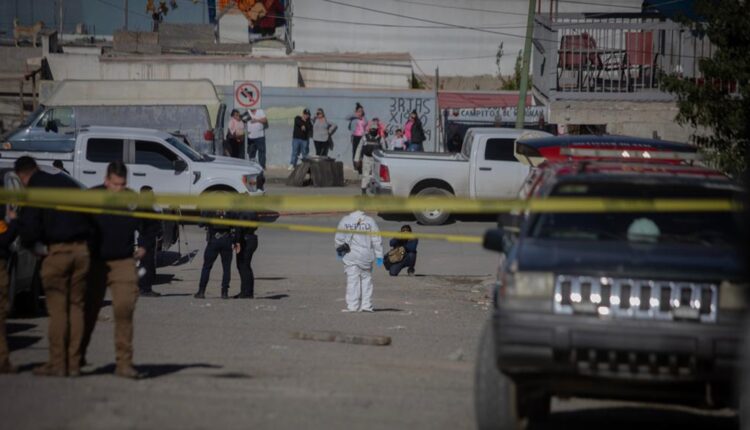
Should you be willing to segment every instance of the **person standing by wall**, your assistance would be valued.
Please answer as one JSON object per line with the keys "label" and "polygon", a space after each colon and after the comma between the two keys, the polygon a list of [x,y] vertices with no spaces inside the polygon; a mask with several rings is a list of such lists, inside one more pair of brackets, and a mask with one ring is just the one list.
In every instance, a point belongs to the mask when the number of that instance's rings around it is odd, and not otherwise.
{"label": "person standing by wall", "polygon": [[244,145],[245,135],[244,125],[241,119],[239,111],[236,108],[231,111],[227,135],[225,141],[225,155],[235,158],[243,158],[243,153],[242,155]]}
{"label": "person standing by wall", "polygon": [[[413,276],[415,272],[415,267],[417,256],[418,239],[404,239],[392,238],[389,243],[391,248],[385,258],[385,264],[386,268],[389,272],[390,276],[398,276],[401,270],[406,267],[408,276]],[[412,233],[411,227],[407,224],[402,226],[400,230],[403,233]]]}
{"label": "person standing by wall", "polygon": [[408,151],[415,152],[420,152],[424,151],[423,144],[426,138],[422,123],[415,109],[409,114],[409,118],[407,122],[404,126],[404,135],[409,143],[408,144]]}
{"label": "person standing by wall", "polygon": [[[193,298],[200,299],[205,299],[205,292],[212,268],[215,261],[220,255],[223,273],[221,287],[221,295],[222,299],[228,299],[228,292],[231,276],[231,266],[233,250],[235,249],[235,229],[229,226],[224,225],[204,224],[207,229],[207,243],[204,252],[204,259],[199,284],[199,289]],[[217,210],[219,211],[203,212],[200,216],[223,219],[228,216],[224,210]]]}
{"label": "person standing by wall", "polygon": [[306,107],[303,111],[301,116],[296,116],[294,120],[294,124],[292,146],[292,151],[289,170],[293,170],[296,166],[299,158],[305,158],[309,152],[309,140],[312,134],[313,127],[310,118],[310,111]]}
{"label": "person standing by wall", "polygon": [[[31,249],[37,241],[47,245],[47,254],[42,263],[41,275],[49,318],[49,361],[41,366],[34,369],[33,374],[41,376],[80,376],[81,343],[84,326],[84,300],[86,285],[86,279],[90,265],[90,257],[88,243],[92,233],[92,221],[88,216],[78,213],[28,207],[24,207],[18,216],[18,228],[22,243]],[[40,170],[32,157],[22,156],[15,161],[15,171],[24,186],[31,188],[64,188],[79,189],[78,184],[65,174],[49,174]]]}
{"label": "person standing by wall", "polygon": [[[157,221],[117,215],[102,215],[95,216],[96,231],[91,247],[92,255],[85,302],[85,329],[81,344],[81,361],[85,363],[85,354],[99,314],[108,287],[111,294],[115,327],[114,331],[116,358],[115,376],[134,379],[140,376],[133,366],[133,317],[139,292],[135,260],[144,258],[148,248],[154,246],[159,225]],[[108,165],[103,184],[92,188],[96,190],[105,190],[111,193],[133,193],[127,186],[127,167],[119,160]],[[137,249],[135,243],[136,230],[139,234]]]}
{"label": "person standing by wall", "polygon": [[357,102],[355,106],[354,114],[347,117],[349,124],[349,128],[352,132],[351,138],[353,167],[357,170],[361,172],[361,167],[357,168],[355,154],[360,143],[367,130],[367,122],[363,106]]}
{"label": "person standing by wall", "polygon": [[[241,227],[236,229],[235,251],[237,255],[236,258],[236,263],[240,277],[241,282],[240,293],[234,296],[235,299],[254,299],[254,275],[252,267],[252,259],[254,254],[258,247],[258,239],[256,233],[257,227]],[[237,219],[257,222],[259,218],[256,212],[245,212],[240,214]]]}
{"label": "person standing by wall", "polygon": [[371,122],[370,127],[367,133],[364,137],[364,141],[358,147],[355,156],[355,165],[358,165],[361,172],[361,194],[366,196],[368,187],[373,179],[373,172],[374,164],[373,153],[378,149],[383,149],[383,138],[381,137],[377,122]]}
{"label": "person standing by wall", "polygon": [[253,159],[257,157],[257,161],[265,170],[266,166],[266,151],[265,130],[268,126],[268,121],[264,111],[261,109],[250,109],[247,113],[247,149],[249,158]]}
{"label": "person standing by wall", "polygon": [[329,151],[333,146],[332,136],[338,128],[335,124],[328,122],[323,109],[319,107],[316,112],[316,117],[313,126],[313,139],[317,157],[318,156],[327,156]]}
{"label": "person standing by wall", "polygon": [[373,312],[372,299],[373,286],[372,279],[373,261],[380,267],[383,263],[382,241],[380,235],[362,234],[363,233],[379,233],[379,228],[375,221],[361,211],[357,210],[343,217],[338,225],[338,230],[344,230],[353,231],[349,233],[341,232],[335,234],[335,245],[337,253],[344,263],[347,280],[346,300],[347,308],[341,312]]}
{"label": "person standing by wall", "polygon": [[7,270],[7,261],[10,256],[10,247],[17,235],[17,224],[15,212],[9,208],[6,212],[6,205],[1,205],[4,216],[0,221],[0,374],[13,373],[17,373],[17,368],[10,363],[9,356],[9,351],[6,338],[6,320],[9,309],[9,278]]}

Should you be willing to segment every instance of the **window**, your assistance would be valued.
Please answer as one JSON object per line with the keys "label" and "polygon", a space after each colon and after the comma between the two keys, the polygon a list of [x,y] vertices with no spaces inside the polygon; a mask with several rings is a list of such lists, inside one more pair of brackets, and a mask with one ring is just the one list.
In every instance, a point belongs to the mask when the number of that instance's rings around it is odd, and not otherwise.
{"label": "window", "polygon": [[168,170],[174,170],[173,162],[178,158],[176,154],[158,142],[146,141],[135,141],[135,164],[149,165],[159,169]]}
{"label": "window", "polygon": [[64,128],[70,128],[75,126],[74,121],[74,112],[72,108],[61,107],[63,108],[58,108],[52,109],[46,112],[37,124],[37,127],[46,129],[49,124],[50,131],[55,131],[55,129]]}
{"label": "window", "polygon": [[91,138],[87,140],[86,159],[91,162],[108,163],[115,161],[123,161],[123,154],[124,140],[120,139],[102,138]]}
{"label": "window", "polygon": [[488,139],[485,150],[485,160],[500,161],[509,161],[518,162],[514,155],[514,139]]}

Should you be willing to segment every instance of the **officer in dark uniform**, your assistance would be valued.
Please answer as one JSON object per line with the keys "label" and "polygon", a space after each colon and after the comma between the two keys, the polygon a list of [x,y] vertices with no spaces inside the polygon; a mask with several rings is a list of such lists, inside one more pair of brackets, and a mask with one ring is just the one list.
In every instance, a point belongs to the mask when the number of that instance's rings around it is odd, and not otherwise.
{"label": "officer in dark uniform", "polygon": [[[258,239],[256,233],[257,227],[243,227],[236,229],[237,243],[235,250],[237,254],[236,264],[240,275],[241,283],[240,293],[234,296],[235,299],[250,299],[254,298],[254,275],[251,264],[253,255],[258,246]],[[236,217],[241,220],[256,221],[260,220],[256,212],[242,212]]]}
{"label": "officer in dark uniform", "polygon": [[[11,364],[9,358],[9,352],[6,340],[6,328],[5,323],[7,316],[9,301],[9,281],[7,269],[7,261],[10,256],[10,246],[15,239],[17,232],[16,216],[14,211],[8,209],[7,216],[0,218],[0,374],[9,373],[14,373],[18,370]],[[2,205],[2,214],[5,214],[5,205]]]}
{"label": "officer in dark uniform", "polygon": [[[152,286],[156,275],[156,262],[157,240],[153,240],[147,245],[144,244],[145,254],[139,261],[139,275],[138,284],[140,297],[160,297],[161,294],[153,290]],[[162,228],[161,222],[155,222],[153,226],[156,230],[154,235],[158,238],[161,233]],[[153,193],[153,189],[149,186],[145,186],[140,189],[142,194]],[[159,210],[157,207],[153,209]]]}
{"label": "officer in dark uniform", "polygon": [[[136,270],[136,260],[144,257],[148,248],[155,242],[159,222],[131,217],[103,214],[95,217],[95,233],[92,243],[92,255],[85,306],[85,331],[81,348],[84,357],[108,286],[112,297],[116,359],[115,375],[127,378],[138,378],[138,373],[132,366],[133,356],[133,316],[136,302],[139,295]],[[124,194],[134,192],[126,188],[127,182],[127,167],[120,160],[108,164],[104,183],[92,189]],[[137,249],[135,245],[135,231],[139,233]]]}
{"label": "officer in dark uniform", "polygon": [[[92,230],[91,218],[80,213],[25,207],[20,211],[18,221],[19,233],[23,244],[30,248],[38,241],[47,245],[48,252],[42,263],[41,276],[46,299],[46,305],[49,316],[49,361],[32,372],[37,375],[48,376],[80,376],[81,344],[84,325],[84,298],[86,287],[86,277],[89,271],[90,259],[88,244]],[[24,186],[31,188],[79,188],[76,182],[63,173],[51,174],[39,170],[34,159],[26,155],[15,160],[15,171]]]}
{"label": "officer in dark uniform", "polygon": [[[228,298],[228,292],[231,275],[231,266],[233,250],[237,249],[235,229],[230,226],[210,224],[201,224],[207,228],[207,242],[204,254],[204,260],[199,283],[199,291],[193,296],[197,299],[205,299],[205,291],[214,262],[220,255],[223,273],[222,279],[221,296],[224,299]],[[226,211],[220,210],[213,212],[203,212],[200,214],[204,217],[223,219],[228,217]]]}

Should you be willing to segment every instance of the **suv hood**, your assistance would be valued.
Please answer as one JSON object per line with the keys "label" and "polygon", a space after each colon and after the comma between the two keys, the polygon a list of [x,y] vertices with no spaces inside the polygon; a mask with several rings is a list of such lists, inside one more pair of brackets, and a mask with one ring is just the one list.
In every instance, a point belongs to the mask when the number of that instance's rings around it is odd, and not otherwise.
{"label": "suv hood", "polygon": [[247,174],[259,174],[264,171],[259,164],[255,162],[231,157],[219,156],[215,156],[211,155],[212,161],[205,161],[196,163],[198,169],[202,170],[215,169],[224,171],[241,172]]}
{"label": "suv hood", "polygon": [[541,271],[561,274],[620,277],[647,278],[656,278],[674,280],[699,281],[742,280],[745,276],[739,250],[730,246],[709,246],[693,244],[660,244],[616,242],[564,241],[557,240],[524,238],[516,254],[519,270],[524,271]]}

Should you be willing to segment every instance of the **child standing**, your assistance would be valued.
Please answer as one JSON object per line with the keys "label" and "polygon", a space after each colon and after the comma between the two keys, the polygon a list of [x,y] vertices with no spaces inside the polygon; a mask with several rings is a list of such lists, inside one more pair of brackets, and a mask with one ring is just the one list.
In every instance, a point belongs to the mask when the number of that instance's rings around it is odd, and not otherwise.
{"label": "child standing", "polygon": [[407,142],[405,138],[401,129],[397,129],[395,132],[395,136],[391,140],[388,145],[388,150],[399,151],[403,151],[407,149]]}

